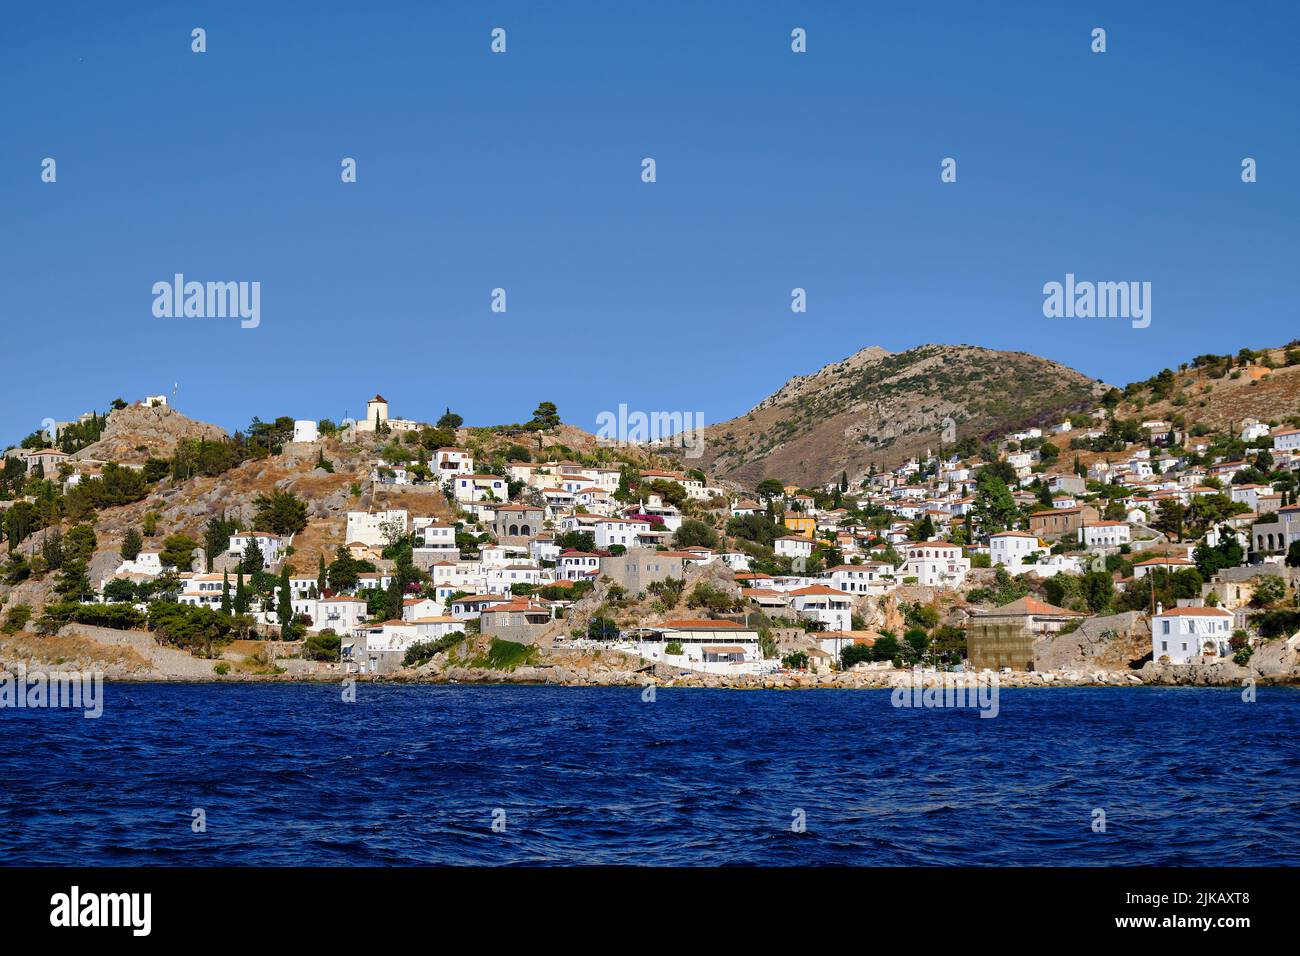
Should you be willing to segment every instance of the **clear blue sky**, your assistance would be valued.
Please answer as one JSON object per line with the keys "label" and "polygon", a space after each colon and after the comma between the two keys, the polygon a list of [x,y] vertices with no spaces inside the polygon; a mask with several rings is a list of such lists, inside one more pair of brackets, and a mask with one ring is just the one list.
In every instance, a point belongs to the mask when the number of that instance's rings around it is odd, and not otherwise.
{"label": "clear blue sky", "polygon": [[[0,145],[0,295],[5,335],[0,445],[16,441],[41,423],[179,386],[178,408],[233,430],[253,417],[342,418],[380,390],[396,415],[435,419],[448,404],[474,425],[526,420],[539,400],[555,400],[565,420],[590,428],[603,409],[703,411],[709,424],[742,412],[786,380],[873,344],[897,351],[932,340],[1035,352],[1120,384],[1205,352],[1279,343],[1300,334],[1297,8],[1297,3],[434,3],[94,2],[7,6],[0,41],[4,117]],[[1043,318],[1041,286],[1070,272],[1082,278],[1153,282],[1153,325],[1140,331],[1121,320]],[[150,286],[179,272],[192,279],[261,281],[262,326],[244,331],[233,320],[155,319]],[[1258,159],[1259,183],[1240,183],[1241,157]],[[357,158],[359,183],[340,183],[341,157]],[[507,29],[508,53],[489,53],[489,30]],[[790,53],[792,27],[808,29],[808,54]],[[490,289],[507,288],[509,312],[489,312]],[[808,314],[790,313],[793,286],[808,289]],[[1092,27],[1108,29],[1108,53],[1089,52]],[[957,158],[958,183],[940,184],[939,162]],[[208,53],[190,52],[192,27],[207,28]],[[644,156],[658,161],[658,183],[639,181]],[[57,159],[58,183],[40,182],[40,161]]]}

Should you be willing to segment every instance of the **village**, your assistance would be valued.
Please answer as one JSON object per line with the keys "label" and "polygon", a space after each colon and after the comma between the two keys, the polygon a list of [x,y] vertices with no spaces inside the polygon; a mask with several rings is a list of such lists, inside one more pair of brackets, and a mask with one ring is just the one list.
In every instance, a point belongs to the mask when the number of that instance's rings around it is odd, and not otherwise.
{"label": "village", "polygon": [[[416,438],[455,436],[460,416],[435,427],[390,415],[388,401],[376,394],[355,422],[294,420],[280,451],[328,470],[323,447],[356,449],[366,464],[366,507],[346,507],[339,538],[321,542],[315,567],[296,561],[303,520],[279,529],[228,518],[214,548],[176,545],[167,528],[151,529],[148,541],[129,528],[99,579],[74,587],[72,598],[20,616],[47,631],[84,624],[154,630],[160,600],[244,623],[218,629],[224,639],[267,642],[270,674],[435,676],[451,668],[536,665],[550,655],[611,655],[644,679],[704,676],[745,686],[775,675],[882,674],[907,669],[1018,674],[1109,671],[1135,683],[1168,680],[1178,667],[1240,678],[1258,649],[1271,645],[1274,676],[1289,677],[1300,634],[1294,595],[1300,567],[1300,427],[1244,419],[1230,435],[1192,435],[1168,420],[1119,421],[1105,404],[986,441],[936,449],[890,470],[874,470],[805,489],[769,478],[747,488],[671,462],[648,468],[608,454],[554,455],[516,443],[479,461],[468,444],[427,446]],[[29,480],[58,475],[66,495],[86,478],[103,483],[112,463],[74,458],[51,441],[50,447],[9,449]],[[51,533],[37,531],[23,541],[37,569]],[[266,512],[302,510],[291,492],[275,492]],[[210,637],[186,648],[201,657],[214,654]],[[156,395],[137,404],[166,411],[167,396]],[[218,646],[214,675],[231,672]],[[115,619],[93,605],[125,609]]]}

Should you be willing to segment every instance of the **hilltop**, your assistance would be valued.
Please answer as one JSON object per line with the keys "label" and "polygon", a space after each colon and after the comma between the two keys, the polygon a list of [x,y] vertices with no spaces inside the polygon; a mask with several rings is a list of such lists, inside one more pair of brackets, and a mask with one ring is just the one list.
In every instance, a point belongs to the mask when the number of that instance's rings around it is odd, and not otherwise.
{"label": "hilltop", "polygon": [[191,419],[168,406],[136,404],[115,410],[109,415],[100,439],[80,450],[71,457],[80,460],[112,461],[121,464],[141,464],[150,457],[164,458],[173,455],[178,444],[187,440],[219,441],[228,437],[226,431],[219,426]]}
{"label": "hilltop", "polygon": [[728,478],[752,484],[769,476],[808,487],[830,481],[847,471],[851,479],[866,473],[870,467],[891,468],[914,456],[966,438],[980,438],[1046,422],[1051,418],[1092,405],[1108,387],[1064,365],[1028,353],[997,351],[974,346],[927,344],[896,354],[873,345],[807,376],[795,376],[744,415],[707,429],[703,467]]}

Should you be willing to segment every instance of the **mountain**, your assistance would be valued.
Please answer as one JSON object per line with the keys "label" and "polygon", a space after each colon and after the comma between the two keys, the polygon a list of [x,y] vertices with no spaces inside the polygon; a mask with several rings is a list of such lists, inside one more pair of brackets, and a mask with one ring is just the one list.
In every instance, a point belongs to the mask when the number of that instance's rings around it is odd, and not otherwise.
{"label": "mountain", "polygon": [[[1067,411],[1091,406],[1109,387],[1064,365],[1028,353],[997,351],[973,346],[927,344],[895,354],[878,347],[867,347],[810,375],[794,377],[744,415],[706,429],[703,467],[724,477],[751,484],[768,477],[805,486],[836,480],[846,470],[851,478],[867,472],[871,465],[891,469],[914,455],[969,437],[979,438],[1033,424],[1045,424]],[[951,419],[951,430],[943,442],[946,419]]]}

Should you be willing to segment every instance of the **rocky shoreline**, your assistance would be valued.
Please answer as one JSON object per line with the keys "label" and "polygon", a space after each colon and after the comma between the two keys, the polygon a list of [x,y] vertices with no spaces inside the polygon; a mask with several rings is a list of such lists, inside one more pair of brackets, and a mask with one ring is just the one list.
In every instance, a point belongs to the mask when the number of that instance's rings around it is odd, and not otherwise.
{"label": "rocky shoreline", "polygon": [[454,659],[444,652],[420,667],[381,674],[348,674],[337,664],[314,662],[291,656],[266,655],[254,666],[233,651],[212,660],[158,645],[150,634],[69,625],[55,638],[23,634],[0,639],[0,676],[20,666],[28,672],[76,671],[101,674],[106,682],[233,683],[341,683],[350,679],[363,683],[424,684],[651,687],[750,690],[886,690],[904,686],[926,686],[957,678],[986,684],[994,676],[1000,688],[1191,686],[1300,685],[1300,669],[1291,653],[1260,654],[1258,667],[1243,667],[1227,660],[1205,665],[1168,665],[1147,661],[1140,669],[1074,665],[1053,670],[1005,673],[961,673],[878,668],[822,673],[786,672],[758,675],[717,675],[656,664],[624,652],[547,648],[534,659],[506,669],[482,666],[482,660]]}

